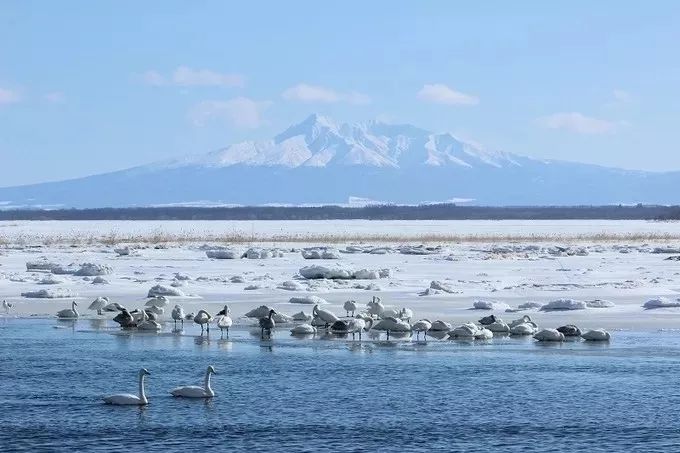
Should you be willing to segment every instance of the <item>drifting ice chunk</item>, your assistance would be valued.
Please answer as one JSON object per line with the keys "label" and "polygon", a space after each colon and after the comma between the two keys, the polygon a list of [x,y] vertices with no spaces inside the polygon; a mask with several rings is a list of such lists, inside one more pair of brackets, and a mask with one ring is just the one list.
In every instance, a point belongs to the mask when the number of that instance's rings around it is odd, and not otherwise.
{"label": "drifting ice chunk", "polygon": [[277,288],[289,291],[301,291],[305,290],[305,286],[298,282],[290,280],[291,281],[285,281],[280,284]]}
{"label": "drifting ice chunk", "polygon": [[492,301],[478,300],[473,303],[473,308],[477,309],[492,310],[505,310],[509,308],[508,304]]}
{"label": "drifting ice chunk", "polygon": [[156,285],[150,289],[148,293],[147,297],[170,296],[179,297],[183,297],[184,293],[180,290],[173,287],[169,287],[161,285]]}
{"label": "drifting ice chunk", "polygon": [[588,308],[586,302],[572,299],[557,299],[541,307],[540,311],[549,311],[572,310],[579,310]]}
{"label": "drifting ice chunk", "polygon": [[457,293],[457,291],[456,291],[449,286],[445,284],[440,281],[431,281],[430,286],[430,288],[434,290],[443,291],[449,293]]}
{"label": "drifting ice chunk", "polygon": [[680,307],[680,300],[678,299],[673,300],[663,297],[652,299],[647,301],[643,306],[645,309],[668,308],[676,307]]}
{"label": "drifting ice chunk", "polygon": [[54,289],[43,289],[36,291],[30,291],[22,293],[21,292],[21,296],[27,298],[45,298],[49,299],[60,298],[67,298],[76,297],[77,293],[67,289],[61,288],[56,288]]}
{"label": "drifting ice chunk", "polygon": [[610,308],[616,306],[613,302],[606,300],[595,299],[597,300],[587,301],[586,304],[588,308]]}
{"label": "drifting ice chunk", "polygon": [[324,304],[329,303],[324,299],[314,295],[309,296],[295,297],[290,298],[288,302],[295,304],[310,304],[308,305]]}
{"label": "drifting ice chunk", "polygon": [[219,249],[215,250],[207,250],[205,255],[209,258],[216,259],[236,259],[240,256],[238,252],[234,250],[228,249]]}
{"label": "drifting ice chunk", "polygon": [[339,266],[328,267],[317,265],[304,267],[299,271],[301,276],[307,279],[319,279],[323,278],[328,279],[349,279],[353,278],[353,271]]}
{"label": "drifting ice chunk", "polygon": [[272,308],[265,305],[262,305],[250,311],[243,316],[250,318],[263,318],[268,316],[271,309]]}
{"label": "drifting ice chunk", "polygon": [[304,259],[340,259],[340,255],[339,251],[335,249],[323,248],[312,248],[310,249],[302,249],[301,253]]}
{"label": "drifting ice chunk", "polygon": [[75,273],[75,275],[80,276],[95,276],[108,275],[113,273],[113,269],[107,265],[91,263],[83,263],[80,267]]}

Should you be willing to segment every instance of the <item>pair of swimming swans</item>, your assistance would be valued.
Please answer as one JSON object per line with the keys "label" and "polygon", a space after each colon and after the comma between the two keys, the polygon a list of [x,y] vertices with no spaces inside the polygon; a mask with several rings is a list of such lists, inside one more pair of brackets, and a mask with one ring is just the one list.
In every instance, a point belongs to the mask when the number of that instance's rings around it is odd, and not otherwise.
{"label": "pair of swimming swans", "polygon": [[[117,405],[148,405],[148,399],[145,393],[144,381],[146,376],[150,375],[150,372],[143,367],[138,373],[139,395],[127,394],[117,394],[104,397],[103,399],[106,404]],[[212,365],[207,367],[203,386],[184,386],[173,389],[170,393],[175,397],[196,398],[212,398],[215,394],[210,385],[210,378],[212,374],[217,374]]]}

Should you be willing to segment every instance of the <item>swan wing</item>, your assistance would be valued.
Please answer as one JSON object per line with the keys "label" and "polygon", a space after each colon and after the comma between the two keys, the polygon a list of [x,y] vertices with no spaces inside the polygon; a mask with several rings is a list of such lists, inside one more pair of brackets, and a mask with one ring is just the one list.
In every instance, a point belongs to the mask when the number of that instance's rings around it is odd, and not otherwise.
{"label": "swan wing", "polygon": [[117,395],[112,395],[104,397],[103,399],[106,404],[121,405],[139,405],[143,403],[138,396],[130,394],[115,394]]}
{"label": "swan wing", "polygon": [[204,388],[199,386],[184,386],[182,387],[178,387],[172,390],[171,394],[176,397],[199,398],[203,398],[211,396],[207,394]]}

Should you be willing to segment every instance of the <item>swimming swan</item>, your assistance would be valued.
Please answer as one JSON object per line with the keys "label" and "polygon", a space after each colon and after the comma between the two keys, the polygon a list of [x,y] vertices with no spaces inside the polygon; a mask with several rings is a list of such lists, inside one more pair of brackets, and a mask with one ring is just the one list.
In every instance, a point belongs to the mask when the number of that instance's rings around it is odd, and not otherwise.
{"label": "swimming swan", "polygon": [[57,313],[57,317],[60,318],[68,319],[73,318],[78,318],[79,314],[75,307],[78,305],[75,301],[73,301],[70,309],[66,309],[58,311]]}
{"label": "swimming swan", "polygon": [[144,379],[146,375],[150,375],[149,371],[143,368],[139,372],[139,396],[128,394],[118,394],[104,397],[103,399],[106,404],[119,405],[147,405],[148,401],[145,394],[144,387]]}
{"label": "swimming swan", "polygon": [[207,367],[204,383],[204,387],[198,386],[186,386],[178,387],[172,390],[171,394],[176,397],[195,398],[210,398],[215,395],[210,385],[210,378],[211,374],[217,374],[213,366],[212,365]]}

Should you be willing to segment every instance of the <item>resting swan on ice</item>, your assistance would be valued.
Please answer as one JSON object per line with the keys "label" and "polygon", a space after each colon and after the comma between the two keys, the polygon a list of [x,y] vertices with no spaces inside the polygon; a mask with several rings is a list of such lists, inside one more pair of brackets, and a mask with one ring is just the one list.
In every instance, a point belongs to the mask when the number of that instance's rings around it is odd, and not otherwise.
{"label": "resting swan on ice", "polygon": [[184,311],[180,304],[176,304],[171,313],[171,316],[174,321],[175,328],[178,320],[181,322],[181,326],[183,327],[183,323],[185,316],[185,315]]}
{"label": "resting swan on ice", "polygon": [[586,332],[581,335],[584,340],[589,341],[609,341],[611,337],[609,332],[603,329],[593,329],[595,330],[590,330]]}
{"label": "resting swan on ice", "polygon": [[138,396],[130,394],[117,394],[104,397],[103,399],[106,404],[119,405],[144,405],[148,404],[144,389],[144,380],[145,376],[150,375],[149,371],[143,368],[138,372],[139,380],[139,394]]}
{"label": "resting swan on ice", "polygon": [[210,380],[211,374],[217,374],[213,366],[212,365],[207,367],[206,374],[205,372],[204,386],[186,386],[178,387],[172,390],[171,394],[176,397],[195,398],[210,398],[215,395],[210,385]]}
{"label": "resting swan on ice", "polygon": [[534,335],[534,338],[539,341],[556,342],[561,342],[565,340],[564,334],[555,329],[544,329]]}
{"label": "resting swan on ice", "polygon": [[316,334],[317,330],[316,328],[308,324],[303,324],[296,326],[291,329],[291,334],[294,335],[309,335]]}

